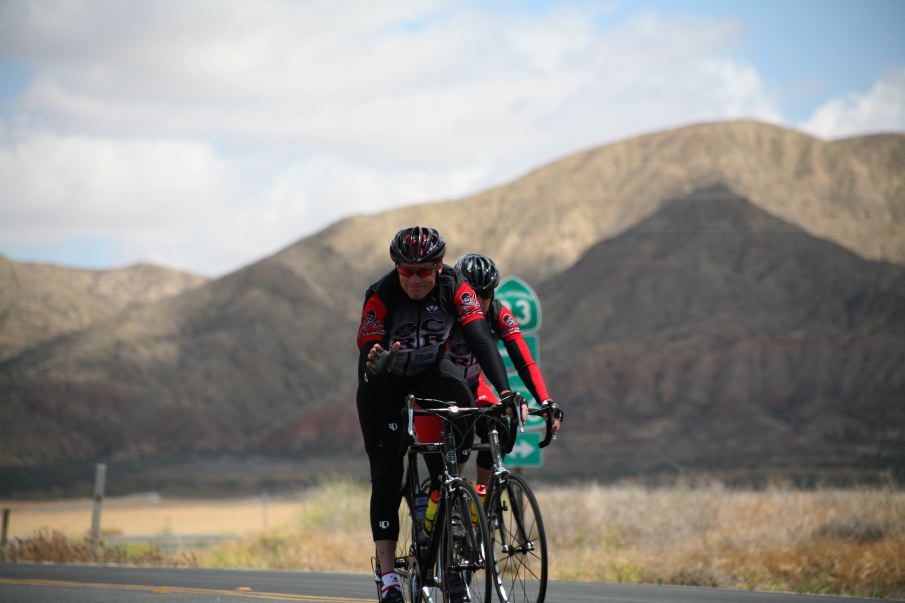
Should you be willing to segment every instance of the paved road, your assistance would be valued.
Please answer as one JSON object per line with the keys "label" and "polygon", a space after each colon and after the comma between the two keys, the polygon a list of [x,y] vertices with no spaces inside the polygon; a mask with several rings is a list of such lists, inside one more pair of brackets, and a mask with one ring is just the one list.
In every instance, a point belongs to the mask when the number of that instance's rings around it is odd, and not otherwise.
{"label": "paved road", "polygon": [[[255,601],[304,601],[310,603],[372,603],[377,599],[373,581],[368,574],[334,574],[282,571],[185,569],[65,564],[0,564],[0,603],[28,602],[81,603],[140,603],[174,601],[181,603],[249,603]],[[547,600],[553,603],[865,603],[876,599],[864,599],[770,593],[756,593],[706,588],[554,582],[550,584]]]}

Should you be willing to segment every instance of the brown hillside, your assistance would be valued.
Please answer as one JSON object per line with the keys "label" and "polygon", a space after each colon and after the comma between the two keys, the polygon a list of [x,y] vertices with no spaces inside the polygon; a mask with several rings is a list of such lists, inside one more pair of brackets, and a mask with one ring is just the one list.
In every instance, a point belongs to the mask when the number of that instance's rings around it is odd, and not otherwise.
{"label": "brown hillside", "polygon": [[541,354],[550,389],[569,411],[567,427],[540,473],[548,477],[637,475],[681,468],[762,473],[871,475],[902,464],[897,400],[903,399],[903,279],[905,200],[901,170],[905,135],[878,136],[828,142],[765,124],[738,122],[702,125],[650,135],[577,154],[537,170],[512,183],[460,201],[426,204],[342,221],[255,264],[184,293],[107,316],[85,328],[0,361],[3,414],[13,428],[0,443],[0,468],[96,459],[153,461],[168,455],[261,453],[300,456],[299,472],[320,473],[327,455],[363,463],[354,404],[355,334],[365,287],[389,266],[388,243],[397,228],[416,223],[438,225],[449,241],[449,260],[471,249],[493,254],[506,274],[523,275],[539,290],[545,309]]}
{"label": "brown hillside", "polygon": [[817,236],[837,243],[866,258],[904,263],[905,255],[905,135],[880,135],[828,142],[791,130],[758,122],[740,121],[697,125],[648,135],[574,154],[536,170],[515,181],[462,200],[415,205],[376,215],[346,219],[296,245],[330,247],[346,257],[359,258],[364,268],[373,275],[387,261],[383,252],[391,235],[399,228],[417,223],[438,226],[448,239],[451,256],[479,250],[497,258],[507,271],[536,281],[571,266],[591,245],[622,232],[654,212],[664,200],[678,198],[715,184],[723,184],[771,214]]}
{"label": "brown hillside", "polygon": [[573,268],[542,283],[537,291],[545,303],[545,323],[556,328],[542,336],[545,370],[573,411],[575,430],[551,456],[551,470],[581,472],[571,461],[579,453],[590,462],[581,465],[588,475],[710,470],[732,475],[761,472],[779,474],[828,474],[848,470],[905,470],[905,325],[905,267],[868,261],[768,214],[724,188],[713,188],[666,204],[653,216],[616,238],[594,246]]}
{"label": "brown hillside", "polygon": [[184,451],[243,450],[253,443],[260,432],[272,429],[301,406],[321,399],[333,388],[336,358],[326,351],[337,347],[330,343],[351,319],[334,311],[335,296],[302,273],[295,273],[278,263],[264,261],[171,299],[133,308],[71,336],[55,340],[0,365],[0,386],[6,393],[3,409],[15,428],[0,445],[0,457],[10,464],[79,460],[100,455],[116,458],[133,458]]}
{"label": "brown hillside", "polygon": [[13,262],[0,255],[0,360],[34,345],[83,328],[96,321],[110,317],[132,304],[154,302],[198,286],[208,281],[206,277],[151,264],[141,264],[113,270],[90,270],[67,268],[44,264]]}

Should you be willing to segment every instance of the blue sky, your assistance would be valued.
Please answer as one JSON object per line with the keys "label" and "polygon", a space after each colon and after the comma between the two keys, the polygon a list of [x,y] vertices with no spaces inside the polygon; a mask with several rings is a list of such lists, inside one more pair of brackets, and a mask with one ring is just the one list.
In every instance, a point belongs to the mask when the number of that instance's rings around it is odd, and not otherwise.
{"label": "blue sky", "polygon": [[744,34],[739,41],[738,52],[760,70],[767,81],[778,88],[785,118],[795,123],[806,120],[818,104],[853,91],[866,90],[887,70],[902,66],[905,61],[905,3],[898,0],[886,0],[860,3],[843,0],[766,0],[754,1],[708,0],[677,2],[650,2],[648,6],[664,15],[696,14],[705,17],[738,19],[745,24]]}
{"label": "blue sky", "polygon": [[137,4],[110,0],[21,2],[0,4],[0,253],[15,259],[104,269],[147,260],[214,276],[242,267],[344,217],[424,201],[461,197],[504,182],[570,153],[643,133],[705,121],[748,118],[784,125],[827,139],[880,131],[905,131],[905,2],[889,0],[550,2],[416,0],[393,2],[262,0],[253,3],[230,0],[151,0]]}

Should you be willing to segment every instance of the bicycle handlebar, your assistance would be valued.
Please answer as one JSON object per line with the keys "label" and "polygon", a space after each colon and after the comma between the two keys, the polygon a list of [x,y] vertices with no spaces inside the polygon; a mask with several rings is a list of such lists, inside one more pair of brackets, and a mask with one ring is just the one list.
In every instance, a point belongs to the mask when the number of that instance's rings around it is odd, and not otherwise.
{"label": "bicycle handlebar", "polygon": [[[499,404],[483,407],[461,407],[448,401],[426,398],[418,398],[411,394],[406,397],[406,408],[408,415],[408,436],[415,437],[413,416],[436,416],[446,421],[465,416],[495,415],[501,419],[509,408],[517,419],[508,423],[507,431],[508,441],[514,443],[516,435],[515,431],[524,432],[524,424],[521,417],[520,406],[516,401],[525,402],[523,397],[514,391],[500,399]],[[545,438],[538,444],[541,449],[549,445],[554,437],[552,426],[553,420],[558,416],[562,420],[563,413],[553,401],[546,401],[538,408],[529,410],[529,415],[542,416],[545,422]],[[436,404],[441,408],[414,408],[415,402],[424,402]]]}
{"label": "bicycle handlebar", "polygon": [[554,436],[552,429],[553,414],[546,409],[542,408],[534,409],[530,410],[528,415],[542,416],[545,421],[545,437],[539,444],[539,448],[544,448],[550,444]]}
{"label": "bicycle handlebar", "polygon": [[[562,420],[563,416],[562,410],[551,400],[547,400],[538,408],[529,410],[529,415],[542,416],[545,422],[545,435],[543,440],[539,444],[539,448],[544,448],[549,445],[556,435],[553,432],[553,421],[556,417]],[[517,418],[517,423],[520,433],[525,431],[520,411],[517,407],[516,399],[525,402],[522,396],[514,392],[501,399],[501,404],[509,406]],[[514,430],[515,422],[511,422],[509,428],[509,432],[510,442],[514,442],[515,435]]]}
{"label": "bicycle handlebar", "polygon": [[[467,416],[484,414],[486,412],[485,408],[463,407],[448,401],[428,398],[417,398],[412,394],[406,395],[406,408],[408,415],[408,435],[414,437],[414,416],[435,416],[444,420],[452,420],[456,418]],[[414,409],[415,402],[427,402],[444,406],[440,408],[424,408]]]}

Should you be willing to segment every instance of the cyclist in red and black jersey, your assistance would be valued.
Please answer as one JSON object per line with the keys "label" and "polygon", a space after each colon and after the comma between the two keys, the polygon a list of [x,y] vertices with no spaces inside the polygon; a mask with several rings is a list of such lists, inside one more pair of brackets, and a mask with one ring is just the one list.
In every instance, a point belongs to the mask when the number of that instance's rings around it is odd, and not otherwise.
{"label": "cyclist in red and black jersey", "polygon": [[[498,300],[494,299],[494,292],[500,281],[500,273],[492,259],[483,255],[472,253],[461,257],[456,264],[456,268],[474,289],[496,339],[502,340],[517,372],[536,400],[550,411],[553,419],[551,428],[554,435],[560,430],[563,414],[548,393],[543,377],[523,337],[517,320],[512,312]],[[448,344],[450,358],[460,369],[472,388],[478,405],[490,405],[498,401],[484,380],[481,368],[463,336],[454,331]],[[481,451],[477,456],[477,483],[485,486],[492,470],[492,460],[488,451]],[[478,432],[482,440],[486,440],[486,426],[478,425]],[[424,430],[438,429],[436,425],[423,425]]]}
{"label": "cyclist in red and black jersey", "polygon": [[[403,477],[403,441],[405,429],[400,420],[405,396],[410,392],[419,397],[453,401],[464,408],[473,404],[473,394],[461,371],[448,359],[446,343],[454,329],[462,334],[490,382],[502,397],[510,392],[505,369],[474,291],[457,270],[443,265],[445,242],[435,229],[416,226],[400,230],[391,243],[390,252],[395,268],[369,287],[366,293],[357,340],[359,350],[357,406],[366,451],[369,459],[372,486],[370,507],[371,527],[384,585],[380,600],[395,603],[403,600],[393,568],[398,531],[399,486]],[[457,433],[461,463],[466,460],[471,447],[471,426],[458,426]],[[428,466],[433,480],[443,472],[443,459],[431,459],[435,466]]]}

